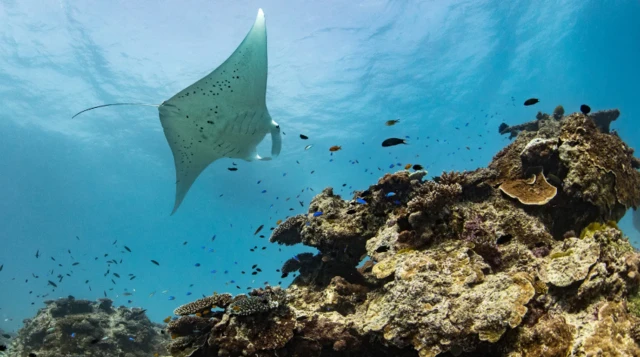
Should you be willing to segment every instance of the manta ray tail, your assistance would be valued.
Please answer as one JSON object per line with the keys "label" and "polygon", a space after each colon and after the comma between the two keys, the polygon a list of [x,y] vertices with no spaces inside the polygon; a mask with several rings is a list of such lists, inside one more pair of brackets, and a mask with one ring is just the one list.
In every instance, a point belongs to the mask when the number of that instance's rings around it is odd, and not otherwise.
{"label": "manta ray tail", "polygon": [[123,105],[136,106],[147,106],[156,107],[156,108],[160,106],[160,104],[139,103],[113,103],[109,104],[106,104],[92,107],[81,111],[72,116],[72,118],[74,118],[79,115],[83,113],[94,109],[111,106],[119,106]]}

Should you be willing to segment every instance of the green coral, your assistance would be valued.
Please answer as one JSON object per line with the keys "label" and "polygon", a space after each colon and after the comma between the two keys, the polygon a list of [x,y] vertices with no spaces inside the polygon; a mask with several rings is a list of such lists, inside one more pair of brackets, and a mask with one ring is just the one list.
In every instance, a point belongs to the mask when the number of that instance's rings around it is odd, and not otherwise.
{"label": "green coral", "polygon": [[572,254],[573,252],[573,250],[569,249],[569,250],[561,252],[557,252],[553,253],[550,255],[550,259],[555,259],[568,256]]}
{"label": "green coral", "polygon": [[411,248],[402,248],[404,249],[400,249],[396,254],[398,255],[405,254],[415,251],[415,249]]}
{"label": "green coral", "polygon": [[586,237],[593,237],[596,232],[602,231],[606,229],[607,228],[613,228],[619,230],[620,230],[616,222],[614,221],[609,221],[605,223],[604,224],[599,222],[593,222],[583,229],[580,235],[580,238],[583,239]]}
{"label": "green coral", "polygon": [[638,317],[640,317],[640,294],[636,293],[628,298],[627,306],[629,313],[630,313]]}

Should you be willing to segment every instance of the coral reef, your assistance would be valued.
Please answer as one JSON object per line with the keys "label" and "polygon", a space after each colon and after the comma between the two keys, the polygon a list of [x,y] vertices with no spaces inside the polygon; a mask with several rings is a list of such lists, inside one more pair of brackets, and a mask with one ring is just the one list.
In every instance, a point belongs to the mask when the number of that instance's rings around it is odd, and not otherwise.
{"label": "coral reef", "polygon": [[640,205],[640,177],[632,149],[601,124],[614,117],[614,112],[566,115],[559,106],[553,116],[539,112],[536,121],[515,127],[501,127],[501,131],[518,137],[495,156],[489,167],[463,173],[444,173],[430,181],[404,171],[385,175],[374,185],[345,201],[328,188],[311,200],[308,214],[291,217],[272,232],[271,241],[281,244],[302,244],[317,248],[318,254],[304,253],[287,260],[282,268],[283,277],[296,270],[299,274],[288,289],[266,287],[233,298],[227,306],[204,315],[200,308],[188,309],[192,314],[171,322],[169,329],[172,335],[171,353],[175,356],[476,356],[640,356],[640,257],[615,224],[628,208]]}
{"label": "coral reef", "polygon": [[38,311],[37,315],[32,319],[25,320],[25,324],[12,343],[10,356],[21,357],[35,356],[42,357],[78,356],[111,357],[115,356],[130,357],[145,357],[152,356],[156,353],[161,356],[166,354],[165,346],[169,337],[163,333],[161,325],[153,324],[147,317],[144,310],[138,308],[112,307],[112,301],[108,299],[101,299],[97,302],[85,300],[77,300],[70,296],[56,300],[45,301],[46,306]]}

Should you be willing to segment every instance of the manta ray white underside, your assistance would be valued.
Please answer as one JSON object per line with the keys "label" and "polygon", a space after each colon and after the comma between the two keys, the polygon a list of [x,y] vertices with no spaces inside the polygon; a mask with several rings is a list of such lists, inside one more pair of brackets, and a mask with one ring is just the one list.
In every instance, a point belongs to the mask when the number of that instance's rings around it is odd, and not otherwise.
{"label": "manta ray white underside", "polygon": [[[213,162],[221,158],[236,158],[248,161],[259,160],[269,160],[280,153],[281,145],[280,127],[271,117],[266,106],[267,56],[267,45],[266,26],[264,12],[260,9],[253,26],[242,42],[229,58],[211,73],[178,93],[158,106],[160,119],[167,140],[173,153],[176,172],[176,189],[175,202],[172,214],[176,212],[191,186],[203,170]],[[272,143],[271,157],[262,157],[257,154],[256,146],[263,140],[267,133],[271,133]],[[114,105],[136,105],[136,103],[120,103]],[[87,109],[88,110],[115,104],[109,104]]]}

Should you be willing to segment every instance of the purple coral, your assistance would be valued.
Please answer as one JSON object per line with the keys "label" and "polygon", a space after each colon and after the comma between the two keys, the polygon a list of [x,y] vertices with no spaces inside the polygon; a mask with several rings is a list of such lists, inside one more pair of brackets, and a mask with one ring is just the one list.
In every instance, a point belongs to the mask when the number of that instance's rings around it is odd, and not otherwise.
{"label": "purple coral", "polygon": [[476,214],[472,219],[466,221],[464,225],[463,236],[463,240],[474,244],[473,250],[492,266],[494,269],[500,266],[502,262],[502,256],[500,252],[494,235],[485,228],[481,216]]}

